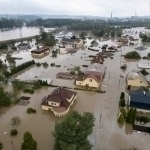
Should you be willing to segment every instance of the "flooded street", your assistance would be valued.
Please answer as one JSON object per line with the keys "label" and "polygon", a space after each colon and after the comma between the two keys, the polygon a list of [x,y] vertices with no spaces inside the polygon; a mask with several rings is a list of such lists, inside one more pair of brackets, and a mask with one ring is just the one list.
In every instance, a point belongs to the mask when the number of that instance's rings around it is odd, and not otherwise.
{"label": "flooded street", "polygon": [[[109,58],[105,59],[104,64],[107,67],[102,89],[107,92],[103,94],[93,92],[79,91],[77,89],[77,98],[70,111],[76,110],[81,113],[86,112],[92,112],[96,118],[95,122],[95,126],[93,132],[89,137],[89,138],[93,145],[95,150],[117,150],[129,148],[137,148],[140,150],[148,150],[150,139],[149,135],[134,133],[129,125],[124,125],[124,127],[118,126],[117,121],[118,107],[119,103],[120,93],[124,91],[126,94],[126,102],[128,99],[128,94],[126,90],[126,77],[127,73],[137,68],[137,63],[148,63],[148,60],[144,60],[142,59],[138,61],[125,60],[121,55],[123,55],[131,51],[135,51],[135,48],[141,45],[141,41],[138,45],[130,46],[126,46],[118,49],[118,52],[115,53],[112,60]],[[27,106],[22,106],[18,105],[8,108],[0,108],[0,139],[4,144],[4,150],[8,150],[12,148],[11,145],[11,139],[13,140],[15,148],[19,149],[22,142],[23,135],[26,131],[30,131],[38,144],[38,150],[42,150],[53,149],[54,139],[52,135],[52,131],[54,131],[55,121],[60,122],[65,118],[60,118],[54,117],[51,111],[45,111],[41,109],[41,101],[43,97],[51,93],[55,89],[50,87],[48,88],[43,88],[35,92],[34,95],[30,95],[22,93],[21,95],[31,97],[30,102]],[[62,55],[58,54],[56,58],[51,58],[51,53],[47,56],[40,59],[32,58],[30,50],[26,51],[20,51],[19,53],[15,53],[11,56],[18,57],[22,57],[22,60],[16,60],[16,65],[18,65],[33,59],[34,60],[41,63],[46,62],[50,65],[48,68],[32,66],[24,70],[13,76],[14,78],[24,80],[34,80],[36,75],[38,79],[47,77],[52,79],[54,85],[59,85],[74,88],[74,80],[65,80],[56,78],[56,74],[61,71],[66,72],[68,68],[72,68],[75,66],[80,66],[81,70],[84,71],[87,69],[81,66],[84,65],[90,65],[90,60],[93,59],[88,56],[91,55],[95,55],[99,52],[90,51],[92,50],[84,49],[86,50],[78,50],[77,53],[71,54],[66,54]],[[18,127],[17,125],[18,135],[12,138],[10,135],[10,131],[13,127],[9,124],[12,117],[17,115],[21,116],[22,122]],[[29,115],[25,112],[29,106],[37,110],[38,113]],[[99,42],[99,47],[102,47],[103,44],[108,44],[108,46],[117,45],[117,44],[110,40],[108,41]],[[150,47],[146,50],[142,51],[138,51],[142,57],[147,55],[150,51]],[[124,64],[127,64],[127,69],[124,71],[119,68]],[[50,64],[53,63],[57,65],[61,65],[61,67],[51,67]],[[89,46],[92,40],[87,39],[86,45]],[[0,58],[5,61],[5,55],[1,55]],[[150,75],[147,76],[147,78],[150,82]],[[123,75],[123,78],[120,78],[120,75]],[[6,135],[2,134],[7,131]],[[150,68],[148,71],[150,73]]]}

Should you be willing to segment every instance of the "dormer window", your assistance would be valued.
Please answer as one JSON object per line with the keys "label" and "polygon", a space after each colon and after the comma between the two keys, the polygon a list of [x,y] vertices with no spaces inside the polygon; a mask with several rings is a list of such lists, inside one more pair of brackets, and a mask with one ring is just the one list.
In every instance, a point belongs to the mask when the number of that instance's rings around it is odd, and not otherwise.
{"label": "dormer window", "polygon": [[92,79],[89,79],[89,82],[92,82]]}

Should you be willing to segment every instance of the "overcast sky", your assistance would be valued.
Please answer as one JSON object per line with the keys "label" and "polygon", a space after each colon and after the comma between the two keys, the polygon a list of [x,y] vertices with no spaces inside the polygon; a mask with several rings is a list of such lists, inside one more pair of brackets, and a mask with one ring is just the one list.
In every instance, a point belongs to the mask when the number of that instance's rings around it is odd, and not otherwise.
{"label": "overcast sky", "polygon": [[135,15],[135,11],[136,12],[138,16],[150,15],[150,0],[0,0],[0,14],[15,14],[19,13],[20,14],[39,14],[60,15],[83,15],[100,16],[109,17],[112,11],[114,17],[131,16]]}

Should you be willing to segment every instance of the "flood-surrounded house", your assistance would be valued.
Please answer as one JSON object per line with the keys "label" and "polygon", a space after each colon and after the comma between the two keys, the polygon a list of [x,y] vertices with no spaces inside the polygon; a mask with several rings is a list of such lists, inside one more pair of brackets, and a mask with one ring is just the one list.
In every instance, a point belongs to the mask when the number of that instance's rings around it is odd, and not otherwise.
{"label": "flood-surrounded house", "polygon": [[54,114],[54,115],[59,117],[64,116],[69,112],[71,105],[73,105],[74,102],[77,97],[77,93],[75,92],[62,87],[59,87],[57,88],[49,95],[43,98],[41,105],[42,105],[42,109],[45,110],[51,110]]}
{"label": "flood-surrounded house", "polygon": [[96,64],[91,64],[84,73],[85,74],[80,76],[75,80],[75,84],[78,86],[80,86],[88,88],[94,88],[99,89],[100,86],[103,79],[105,75],[106,67],[100,64],[94,63]]}
{"label": "flood-surrounded house", "polygon": [[49,53],[50,51],[49,47],[46,46],[35,50],[33,50],[31,52],[32,56],[41,56]]}
{"label": "flood-surrounded house", "polygon": [[132,71],[127,74],[127,79],[126,77],[127,82],[127,86],[131,85],[129,86],[133,87],[148,87],[149,85],[149,84],[146,78],[141,72],[135,71],[134,70]]}

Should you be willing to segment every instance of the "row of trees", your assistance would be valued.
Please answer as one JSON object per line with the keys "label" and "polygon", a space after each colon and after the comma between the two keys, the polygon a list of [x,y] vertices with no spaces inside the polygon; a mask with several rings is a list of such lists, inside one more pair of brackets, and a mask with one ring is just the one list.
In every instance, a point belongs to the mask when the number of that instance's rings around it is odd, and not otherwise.
{"label": "row of trees", "polygon": [[0,19],[0,29],[5,29],[6,28],[10,29],[16,27],[21,27],[23,24],[23,20],[19,19],[11,19],[4,18]]}
{"label": "row of trees", "polygon": [[142,21],[140,20],[134,21],[122,22],[118,20],[119,21],[112,21],[96,20],[87,20],[71,19],[38,19],[27,22],[27,26],[36,26],[53,27],[59,27],[66,26],[69,28],[67,29],[76,30],[99,30],[103,28],[103,27],[110,26],[119,26],[124,28],[139,27],[148,27],[149,21],[149,20]]}
{"label": "row of trees", "polygon": [[31,61],[29,61],[17,66],[12,68],[10,72],[8,71],[7,71],[4,73],[5,77],[9,77],[14,74],[19,72],[20,71],[21,71],[26,68],[36,63],[35,62],[34,60]]}

